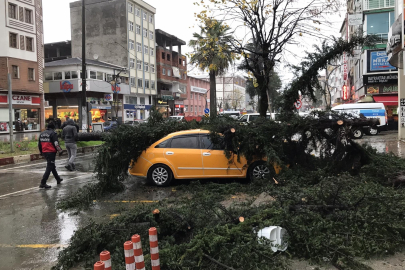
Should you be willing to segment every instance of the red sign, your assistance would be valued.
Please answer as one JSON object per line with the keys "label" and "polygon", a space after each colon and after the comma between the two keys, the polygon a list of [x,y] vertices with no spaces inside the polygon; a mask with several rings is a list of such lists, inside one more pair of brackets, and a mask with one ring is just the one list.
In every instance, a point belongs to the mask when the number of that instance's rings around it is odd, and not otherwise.
{"label": "red sign", "polygon": [[348,90],[346,85],[344,85],[342,89],[343,96],[343,100],[347,100],[348,98]]}
{"label": "red sign", "polygon": [[115,86],[113,85],[111,85],[112,90],[114,93],[119,92],[120,92],[121,89],[120,86],[113,87]]}
{"label": "red sign", "polygon": [[301,108],[302,106],[302,101],[301,100],[297,100],[294,104],[294,105],[297,110]]}
{"label": "red sign", "polygon": [[[18,95],[13,95],[12,98],[12,104],[16,104],[35,105],[40,104],[40,97],[36,96]],[[0,104],[3,103],[8,104],[8,96],[6,95],[0,95]]]}
{"label": "red sign", "polygon": [[73,88],[73,84],[72,84],[68,81],[64,81],[62,82],[61,80],[60,85],[60,90],[63,90],[63,92],[67,93],[71,91]]}
{"label": "red sign", "polygon": [[8,131],[8,123],[2,122],[0,124],[0,131]]}

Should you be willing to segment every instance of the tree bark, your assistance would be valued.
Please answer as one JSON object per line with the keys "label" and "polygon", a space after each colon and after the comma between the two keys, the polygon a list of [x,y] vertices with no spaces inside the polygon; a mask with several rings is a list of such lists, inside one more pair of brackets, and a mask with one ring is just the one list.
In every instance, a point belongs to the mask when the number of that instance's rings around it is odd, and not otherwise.
{"label": "tree bark", "polygon": [[266,115],[268,108],[269,104],[268,103],[268,86],[264,77],[263,76],[259,76],[256,78],[259,86],[259,100],[258,104],[260,116],[262,117],[266,117]]}
{"label": "tree bark", "polygon": [[210,80],[210,118],[214,118],[217,116],[216,93],[216,76],[215,71],[211,70],[209,74]]}

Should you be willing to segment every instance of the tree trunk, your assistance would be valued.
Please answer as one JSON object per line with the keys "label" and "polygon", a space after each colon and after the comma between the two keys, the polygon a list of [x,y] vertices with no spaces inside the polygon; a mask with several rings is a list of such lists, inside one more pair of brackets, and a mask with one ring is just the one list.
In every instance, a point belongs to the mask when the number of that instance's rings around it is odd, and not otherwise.
{"label": "tree trunk", "polygon": [[258,76],[257,78],[257,82],[259,86],[259,103],[258,101],[259,112],[261,117],[266,117],[266,115],[268,108],[268,93],[267,95],[268,86],[263,76]]}
{"label": "tree trunk", "polygon": [[215,71],[211,70],[209,74],[210,78],[210,118],[214,118],[217,116],[216,93],[216,76]]}

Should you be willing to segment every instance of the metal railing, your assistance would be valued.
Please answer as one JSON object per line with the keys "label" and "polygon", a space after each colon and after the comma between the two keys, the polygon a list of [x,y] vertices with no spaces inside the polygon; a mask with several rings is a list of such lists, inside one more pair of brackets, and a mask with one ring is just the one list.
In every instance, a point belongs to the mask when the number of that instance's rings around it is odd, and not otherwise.
{"label": "metal railing", "polygon": [[395,0],[364,0],[363,3],[364,10],[369,10],[387,8],[391,8],[395,7]]}

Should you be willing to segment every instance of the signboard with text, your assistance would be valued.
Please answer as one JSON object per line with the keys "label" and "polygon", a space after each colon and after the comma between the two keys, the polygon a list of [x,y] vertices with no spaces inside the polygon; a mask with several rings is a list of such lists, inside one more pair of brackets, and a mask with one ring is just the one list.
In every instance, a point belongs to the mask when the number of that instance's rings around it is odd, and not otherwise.
{"label": "signboard with text", "polygon": [[[40,97],[36,96],[20,95],[12,95],[12,104],[29,105],[39,105],[40,103]],[[8,96],[6,95],[0,95],[0,104],[8,104]]]}
{"label": "signboard with text", "polygon": [[363,23],[363,14],[361,13],[357,13],[353,14],[349,14],[348,17],[349,22],[349,26],[353,26],[362,25]]}
{"label": "signboard with text", "polygon": [[379,74],[377,75],[363,75],[363,81],[365,85],[380,84],[389,84],[394,85],[398,84],[398,74]]}
{"label": "signboard with text", "polygon": [[384,50],[379,50],[381,51],[369,51],[367,52],[368,56],[368,59],[367,72],[377,72],[393,70],[397,70],[396,67],[392,66],[388,61],[389,60],[387,54]]}

